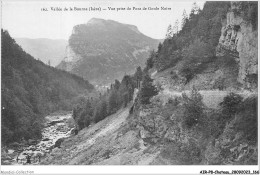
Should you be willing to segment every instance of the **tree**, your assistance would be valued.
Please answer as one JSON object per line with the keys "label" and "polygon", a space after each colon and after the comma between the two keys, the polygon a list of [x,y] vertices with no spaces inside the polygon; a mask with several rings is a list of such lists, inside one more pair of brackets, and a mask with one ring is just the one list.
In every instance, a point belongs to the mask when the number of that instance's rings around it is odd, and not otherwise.
{"label": "tree", "polygon": [[140,66],[138,66],[134,75],[134,78],[136,83],[135,87],[137,87],[137,89],[140,85],[140,83],[142,79],[142,74],[143,74],[142,70]]}
{"label": "tree", "polygon": [[184,62],[180,71],[186,79],[186,83],[188,83],[200,69],[203,64],[208,62],[212,59],[214,55],[214,51],[210,45],[204,42],[199,39],[196,39],[185,51],[183,55],[184,55]]}
{"label": "tree", "polygon": [[101,111],[100,113],[101,108],[101,104],[99,102],[95,108],[93,116],[93,121],[96,123],[100,121],[101,119]]}
{"label": "tree", "polygon": [[152,68],[154,65],[154,60],[156,57],[156,53],[153,49],[150,53],[150,55],[147,60],[146,63],[146,67],[148,70]]}
{"label": "tree", "polygon": [[110,93],[108,99],[107,112],[108,114],[112,114],[116,111],[118,106],[118,102],[117,99],[118,101],[118,96],[115,90],[114,90],[110,91]]}
{"label": "tree", "polygon": [[126,106],[126,104],[132,100],[132,98],[134,91],[134,82],[132,77],[128,75],[125,75],[123,78],[122,82],[121,82],[119,90],[120,98],[119,97],[120,102],[118,102],[122,105]]}
{"label": "tree", "polygon": [[237,112],[239,108],[238,108],[240,103],[242,102],[243,98],[243,97],[238,94],[236,94],[232,92],[229,94],[225,97],[224,96],[223,102],[220,103],[220,105],[222,108],[222,113],[224,117],[225,120],[228,120],[232,118]]}
{"label": "tree", "polygon": [[182,20],[181,25],[182,29],[186,23],[188,19],[188,18],[185,8],[182,15]]}
{"label": "tree", "polygon": [[100,99],[100,100],[96,106],[96,109],[95,107],[93,118],[95,122],[96,123],[102,120],[108,116],[107,109],[107,103],[106,98],[104,98]]}
{"label": "tree", "polygon": [[115,82],[114,87],[115,90],[119,90],[120,84],[120,83],[116,78]]}
{"label": "tree", "polygon": [[190,19],[192,19],[195,15],[200,13],[201,10],[200,9],[196,2],[195,1],[192,5],[190,16]]}
{"label": "tree", "polygon": [[158,46],[157,53],[161,53],[160,52],[162,48],[162,43],[160,42]]}
{"label": "tree", "polygon": [[202,101],[202,96],[194,86],[191,92],[190,97],[188,97],[184,92],[182,95],[184,103],[183,102],[184,108],[184,123],[187,128],[191,128],[192,127],[198,123],[199,123],[201,119],[202,119],[204,114],[203,113],[203,109],[204,105]]}
{"label": "tree", "polygon": [[143,75],[142,70],[140,66],[138,66],[134,75],[135,79],[137,79],[139,81],[143,80],[142,79],[142,73]]}
{"label": "tree", "polygon": [[178,18],[175,22],[174,26],[173,31],[174,34],[177,35],[179,30],[179,23]]}
{"label": "tree", "polygon": [[106,99],[103,99],[101,102],[100,116],[100,120],[102,120],[108,116],[107,109],[107,104]]}
{"label": "tree", "polygon": [[171,25],[172,24],[170,24],[167,29],[166,35],[166,39],[168,39],[172,37],[173,35],[173,29]]}
{"label": "tree", "polygon": [[150,99],[154,96],[158,94],[158,90],[157,89],[153,84],[153,78],[152,80],[147,72],[143,77],[142,84],[140,92],[139,101],[140,99],[141,104],[148,104],[150,103]]}

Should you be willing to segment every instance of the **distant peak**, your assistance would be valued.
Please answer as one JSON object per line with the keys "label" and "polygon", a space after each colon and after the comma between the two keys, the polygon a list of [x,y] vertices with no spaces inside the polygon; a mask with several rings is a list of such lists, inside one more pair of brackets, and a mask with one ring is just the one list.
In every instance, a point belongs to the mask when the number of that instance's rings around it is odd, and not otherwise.
{"label": "distant peak", "polygon": [[88,23],[98,23],[96,22],[100,23],[98,22],[104,22],[106,20],[99,18],[92,18],[86,23],[90,24]]}
{"label": "distant peak", "polygon": [[104,25],[107,20],[106,20],[99,18],[91,18],[87,23],[87,25]]}
{"label": "distant peak", "polygon": [[122,25],[126,26],[130,29],[139,34],[140,34],[140,32],[137,27],[138,26],[127,24],[122,23],[112,20],[107,19],[109,20],[107,20],[99,18],[91,18],[87,23],[87,25],[102,25],[100,26],[108,24],[118,25]]}

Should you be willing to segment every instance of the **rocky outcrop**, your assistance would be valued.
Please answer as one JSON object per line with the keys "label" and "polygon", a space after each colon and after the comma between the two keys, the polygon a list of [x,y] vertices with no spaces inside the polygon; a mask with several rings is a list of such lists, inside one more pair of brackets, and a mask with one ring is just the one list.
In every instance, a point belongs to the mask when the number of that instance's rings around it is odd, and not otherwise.
{"label": "rocky outcrop", "polygon": [[115,80],[113,79],[121,79],[125,73],[132,74],[135,70],[137,66],[144,66],[145,62],[149,55],[151,50],[156,48],[159,44],[159,40],[150,38],[139,32],[136,26],[120,23],[115,21],[93,18],[85,24],[81,24],[74,27],[69,40],[69,43],[66,49],[66,56],[57,67],[57,68],[71,72],[91,81],[94,84],[109,84]]}
{"label": "rocky outcrop", "polygon": [[72,71],[74,67],[76,67],[78,61],[81,60],[81,56],[75,53],[72,48],[68,45],[66,48],[65,55],[66,55],[65,57],[60,63],[57,67],[57,68],[70,72]]}
{"label": "rocky outcrop", "polygon": [[64,138],[59,138],[55,143],[54,148],[58,147],[58,149],[61,145],[61,144],[64,140]]}
{"label": "rocky outcrop", "polygon": [[257,149],[257,145],[253,145],[248,143],[248,142],[244,137],[242,133],[234,131],[234,123],[235,119],[227,125],[226,126],[223,133],[219,138],[214,141],[209,143],[205,152],[205,164],[230,164],[253,164],[257,162],[257,157],[258,153]]}
{"label": "rocky outcrop", "polygon": [[227,13],[226,19],[222,22],[223,26],[221,32],[221,36],[219,40],[219,44],[217,48],[217,56],[230,55],[238,61],[239,69],[238,81],[246,86],[251,86],[253,79],[257,77],[257,73],[258,71],[257,67],[258,61],[257,63],[258,55],[258,31],[254,27],[251,21],[247,19],[245,19],[244,14],[249,12],[243,11],[242,5],[246,5],[241,2],[231,2],[231,11]]}

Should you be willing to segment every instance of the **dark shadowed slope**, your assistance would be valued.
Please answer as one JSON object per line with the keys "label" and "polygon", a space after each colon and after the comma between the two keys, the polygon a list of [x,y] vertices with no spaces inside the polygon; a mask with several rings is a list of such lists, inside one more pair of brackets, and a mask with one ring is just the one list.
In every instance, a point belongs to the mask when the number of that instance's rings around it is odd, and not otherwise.
{"label": "dark shadowed slope", "polygon": [[9,142],[18,141],[18,142],[23,138],[27,139],[32,138],[38,138],[42,135],[40,131],[42,120],[41,115],[58,110],[72,110],[73,103],[81,93],[82,94],[86,95],[94,88],[90,83],[75,75],[54,68],[46,65],[40,61],[35,60],[32,56],[23,51],[23,50],[20,46],[16,44],[15,40],[11,38],[7,31],[1,30],[2,38],[2,53],[1,57],[2,63],[1,91],[2,99],[2,143],[4,144]]}

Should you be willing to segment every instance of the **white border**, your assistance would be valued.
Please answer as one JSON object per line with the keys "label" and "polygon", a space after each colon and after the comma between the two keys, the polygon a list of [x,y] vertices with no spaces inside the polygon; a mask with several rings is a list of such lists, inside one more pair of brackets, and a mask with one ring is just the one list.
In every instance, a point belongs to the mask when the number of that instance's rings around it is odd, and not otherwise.
{"label": "white border", "polygon": [[[81,165],[79,166],[75,165],[62,165],[56,166],[52,165],[50,166],[44,165],[24,166],[2,165],[0,166],[1,174],[60,174],[64,175],[69,174],[109,174],[113,175],[120,174],[158,174],[163,175],[176,174],[180,175],[181,174],[200,174],[200,170],[205,170],[210,171],[208,170],[216,171],[214,170],[223,171],[228,171],[232,172],[232,170],[251,170],[251,174],[253,170],[259,170],[259,165],[260,155],[258,151],[258,165],[248,166],[249,165],[242,166],[244,165],[215,165],[217,166],[205,165],[201,166],[199,165],[195,165],[186,166],[188,165],[176,166],[172,165],[164,166],[157,165],[141,166],[140,165],[136,166],[126,166],[122,165],[118,166],[107,166]],[[46,0],[49,1],[84,1],[82,0]],[[259,127],[258,130],[258,141],[260,137],[259,134]],[[43,1],[41,0],[28,0],[31,1]],[[8,0],[1,0],[1,3]],[[0,11],[1,13],[3,8],[1,6]],[[260,83],[258,78],[258,88]],[[109,0],[112,1],[121,1],[119,0]],[[3,16],[0,12],[0,18]],[[20,1],[18,0],[9,0],[12,1]],[[98,0],[106,2],[108,1],[102,0]],[[0,68],[0,76],[1,74],[1,66]],[[260,105],[258,103],[258,110]],[[87,0],[90,1],[96,1],[94,0]],[[259,8],[259,2],[258,4],[258,10]],[[258,23],[260,21],[258,17]],[[1,52],[1,46],[0,48],[0,54]],[[259,64],[258,66],[258,72],[259,70]],[[166,1],[171,1],[169,0],[163,0]],[[186,1],[191,1],[189,0],[183,0]],[[27,0],[20,0],[25,1]],[[258,55],[259,57],[259,50]],[[223,0],[221,1],[227,1]],[[259,39],[258,42],[259,45]],[[259,119],[258,122],[259,125]]]}

